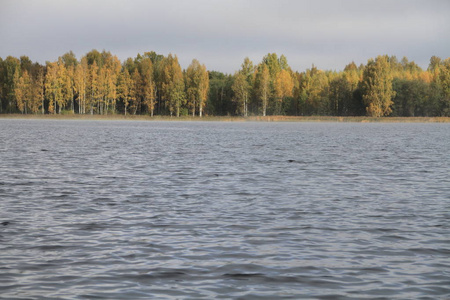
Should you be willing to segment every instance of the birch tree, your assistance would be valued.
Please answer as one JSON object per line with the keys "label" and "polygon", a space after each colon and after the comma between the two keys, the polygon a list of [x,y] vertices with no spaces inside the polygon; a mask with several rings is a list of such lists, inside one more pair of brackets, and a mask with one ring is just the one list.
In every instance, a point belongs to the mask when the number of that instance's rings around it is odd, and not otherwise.
{"label": "birch tree", "polygon": [[129,107],[129,102],[131,97],[131,93],[132,81],[128,71],[125,67],[121,73],[120,72],[118,83],[118,94],[121,99],[122,99],[124,107],[124,112],[125,116],[127,115],[128,105]]}
{"label": "birch tree", "polygon": [[202,117],[205,104],[207,99],[209,87],[209,75],[206,69],[205,65],[201,65],[198,60],[194,59],[187,69],[186,74],[186,86],[188,105],[191,110],[193,116],[195,116],[197,107],[199,112],[199,117]]}
{"label": "birch tree", "polygon": [[44,72],[43,67],[40,66],[37,72],[36,76],[32,81],[32,89],[31,104],[30,108],[33,114],[39,113],[38,112],[40,108],[43,115],[45,113],[44,94]]}
{"label": "birch tree", "polygon": [[27,109],[29,105],[29,102],[31,98],[31,82],[30,77],[27,70],[24,70],[21,76],[19,75],[19,71],[16,72],[14,78],[15,84],[15,93],[17,106],[21,113],[23,114],[23,113],[27,114]]}
{"label": "birch tree", "polygon": [[287,70],[283,69],[276,75],[275,84],[275,94],[277,99],[276,106],[276,114],[280,114],[283,100],[287,97],[293,97],[294,81],[291,75]]}
{"label": "birch tree", "polygon": [[367,114],[373,117],[379,117],[388,115],[392,112],[392,108],[393,103],[392,99],[395,95],[392,85],[392,75],[391,75],[389,62],[387,56],[379,56],[374,60],[370,59],[364,71],[362,84],[363,92],[363,100],[366,106]]}
{"label": "birch tree", "polygon": [[142,93],[143,91],[143,101],[147,108],[152,118],[154,114],[156,92],[155,85],[153,78],[153,65],[151,59],[146,57],[142,60],[141,64],[142,80],[143,88]]}
{"label": "birch tree", "polygon": [[237,113],[242,115],[245,117],[249,116],[248,115],[248,104],[250,87],[246,77],[243,73],[239,72],[236,72],[234,82],[232,86],[232,89],[234,93],[233,101],[234,101],[237,107]]}
{"label": "birch tree", "polygon": [[261,100],[262,112],[263,116],[266,116],[270,95],[270,76],[269,69],[266,64],[262,64],[260,68],[260,72],[258,74],[258,95]]}
{"label": "birch tree", "polygon": [[185,87],[183,75],[180,65],[179,65],[177,56],[172,56],[170,53],[164,61],[163,76],[162,90],[163,96],[168,103],[170,115],[172,116],[175,113],[179,118],[181,106],[185,103],[186,99],[184,91]]}
{"label": "birch tree", "polygon": [[64,101],[63,94],[63,76],[60,76],[61,72],[60,67],[57,62],[51,62],[47,64],[47,72],[45,78],[45,96],[48,100],[48,109],[49,113],[57,114],[58,105],[62,105]]}

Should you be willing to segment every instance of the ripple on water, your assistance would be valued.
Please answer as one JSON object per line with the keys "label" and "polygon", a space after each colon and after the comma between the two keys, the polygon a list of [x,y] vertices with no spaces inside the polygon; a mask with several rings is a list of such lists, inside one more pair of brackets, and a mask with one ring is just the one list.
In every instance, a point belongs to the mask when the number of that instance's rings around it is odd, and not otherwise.
{"label": "ripple on water", "polygon": [[222,298],[245,299],[441,299],[450,298],[448,186],[450,128],[445,124],[238,123],[71,121],[0,120],[0,139],[9,142],[0,153],[0,299],[203,299]]}

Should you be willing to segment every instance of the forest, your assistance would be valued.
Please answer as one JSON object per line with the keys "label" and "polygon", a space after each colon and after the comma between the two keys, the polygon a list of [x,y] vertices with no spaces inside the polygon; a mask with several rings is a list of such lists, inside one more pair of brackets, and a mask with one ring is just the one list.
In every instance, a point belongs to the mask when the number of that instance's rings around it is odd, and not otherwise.
{"label": "forest", "polygon": [[394,116],[398,117],[421,116],[450,116],[450,58],[431,57],[428,68],[424,70],[415,63],[404,57],[400,61],[394,56],[383,55],[367,61],[366,65],[350,62],[342,71],[320,70],[315,65],[303,72],[294,71],[289,65],[286,56],[269,53],[256,64],[246,57],[239,70],[232,74],[226,74],[216,71],[208,71],[205,65],[194,59],[187,69],[182,70],[176,55],[163,56],[152,51],[121,62],[116,56],[104,50],[100,52],[94,49],[78,59],[72,51],[64,54],[55,61],[43,65],[31,61],[28,56],[0,58],[0,114],[91,114],[158,115],[178,117],[188,115],[201,117],[205,115],[216,116],[230,115],[251,116],[285,115],[290,116],[369,116],[373,117]]}

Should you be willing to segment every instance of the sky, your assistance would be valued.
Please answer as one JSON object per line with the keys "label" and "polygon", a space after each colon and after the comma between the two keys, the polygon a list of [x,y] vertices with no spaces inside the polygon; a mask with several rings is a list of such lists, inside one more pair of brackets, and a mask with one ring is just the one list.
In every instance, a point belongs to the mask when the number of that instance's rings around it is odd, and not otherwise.
{"label": "sky", "polygon": [[341,70],[350,62],[366,64],[368,59],[384,54],[395,55],[400,61],[403,55],[423,68],[427,67],[431,56],[435,55],[444,59],[450,56],[450,0],[304,0],[128,0],[0,0],[0,57],[27,55],[32,60],[43,64],[47,61],[55,61],[58,57],[71,50],[80,58],[92,49],[109,51],[121,60],[151,51],[165,55],[172,53],[178,56],[182,68],[186,68],[195,57],[209,69],[231,74],[239,70],[244,58],[248,57],[257,65],[267,53],[284,54],[293,70],[302,72],[314,65],[323,70]]}

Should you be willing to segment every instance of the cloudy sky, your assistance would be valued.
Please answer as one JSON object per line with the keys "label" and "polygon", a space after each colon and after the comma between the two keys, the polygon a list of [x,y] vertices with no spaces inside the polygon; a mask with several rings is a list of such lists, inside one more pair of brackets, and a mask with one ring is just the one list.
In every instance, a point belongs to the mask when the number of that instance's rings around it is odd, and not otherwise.
{"label": "cloudy sky", "polygon": [[147,51],[153,51],[166,55],[170,53],[177,54],[183,68],[187,67],[194,57],[205,64],[208,69],[231,73],[239,69],[246,55],[255,63],[259,63],[265,54],[275,52],[279,55],[285,54],[293,70],[303,71],[313,64],[322,69],[342,70],[348,62],[366,63],[369,58],[382,54],[396,55],[400,60],[404,55],[426,69],[432,54],[443,58],[450,57],[450,0],[436,0],[310,0],[158,0],[0,0],[0,57],[28,55],[31,60],[43,63],[48,60],[52,61],[71,49],[79,58],[92,49],[111,51],[122,60]]}

